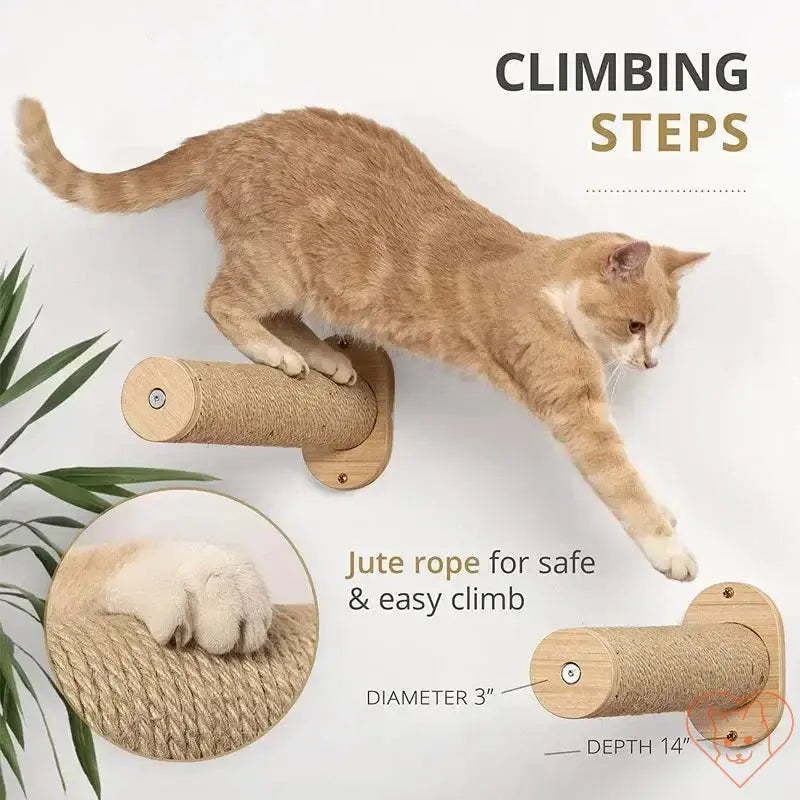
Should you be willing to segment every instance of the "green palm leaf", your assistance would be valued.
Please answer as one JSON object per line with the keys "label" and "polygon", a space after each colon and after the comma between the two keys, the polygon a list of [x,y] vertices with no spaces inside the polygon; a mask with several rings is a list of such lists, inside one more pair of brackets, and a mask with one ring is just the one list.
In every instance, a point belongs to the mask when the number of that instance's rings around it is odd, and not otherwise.
{"label": "green palm leaf", "polygon": [[110,503],[99,496],[83,488],[62,480],[48,476],[21,472],[16,474],[26,483],[36,486],[51,495],[70,504],[95,513],[101,513],[111,507]]}
{"label": "green palm leaf", "polygon": [[0,393],[3,393],[8,388],[18,363],[23,349],[32,329],[38,318],[41,311],[41,306],[37,311],[33,320],[18,338],[0,362]]}
{"label": "green palm leaf", "polygon": [[71,735],[76,755],[83,770],[98,799],[101,798],[101,785],[92,735],[89,728],[71,708],[62,696],[67,710]]}
{"label": "green palm leaf", "polygon": [[112,485],[99,485],[93,487],[93,491],[101,495],[121,498],[126,499],[137,496],[136,493],[123,487]]}
{"label": "green palm leaf", "polygon": [[11,691],[8,684],[4,684],[2,692],[2,707],[3,715],[11,732],[22,750],[25,746],[24,737],[23,723],[19,708],[14,701]]}
{"label": "green palm leaf", "polygon": [[25,481],[21,479],[16,479],[18,480],[13,481],[1,490],[0,491],[0,501],[6,498],[25,485]]}
{"label": "green palm leaf", "polygon": [[0,716],[0,752],[10,767],[25,795],[25,788],[14,745],[8,730],[5,719]]}
{"label": "green palm leaf", "polygon": [[58,478],[86,488],[101,486],[119,485],[168,481],[209,481],[218,480],[214,477],[206,474],[187,471],[140,467],[71,467],[46,471],[41,474]]}
{"label": "green palm leaf", "polygon": [[[19,698],[13,666],[13,646],[0,625],[0,686],[2,690],[0,694],[4,711],[7,706],[15,709],[10,716],[4,713],[0,720],[0,751],[12,770],[24,792],[24,783],[17,759],[16,750],[10,733],[12,722],[19,718]],[[22,740],[21,722],[20,718],[17,737],[18,741]]]}
{"label": "green palm leaf", "polygon": [[24,251],[6,277],[5,273],[5,269],[0,277],[0,327],[6,318],[12,303],[23,261],[24,261],[25,252]]}
{"label": "green palm leaf", "polygon": [[13,668],[13,646],[4,631],[0,624],[0,674],[9,690],[10,694],[15,705],[19,708],[19,698],[14,677]]}
{"label": "green palm leaf", "polygon": [[32,613],[27,609],[19,605],[6,597],[0,597],[0,603],[14,608],[27,616],[35,622],[39,622],[38,618]]}
{"label": "green palm leaf", "polygon": [[31,524],[41,524],[59,527],[78,529],[82,529],[86,527],[86,523],[67,517],[61,516],[47,516],[34,519],[27,521]]}
{"label": "green palm leaf", "polygon": [[11,298],[5,313],[0,312],[0,357],[4,352],[17,320],[25,295],[30,278],[31,272],[29,271],[14,292]]}
{"label": "green palm leaf", "polygon": [[23,376],[0,394],[0,408],[19,397],[53,376],[80,356],[101,338],[104,333],[66,348],[46,359]]}
{"label": "green palm leaf", "polygon": [[30,604],[40,623],[44,624],[45,601],[23,588],[13,584],[4,583],[0,583],[0,595],[15,597],[26,600]]}
{"label": "green palm leaf", "polygon": [[13,666],[21,682],[33,699],[39,711],[46,733],[55,765],[63,791],[66,792],[66,785],[54,741],[48,723],[47,719],[36,692],[29,678],[17,659],[14,659]]}
{"label": "green palm leaf", "polygon": [[[8,638],[0,625],[0,684],[2,684],[2,694],[0,698],[4,717],[9,729],[14,736],[21,748],[24,748],[24,735],[20,701],[13,670],[14,650],[13,642]],[[9,667],[13,667],[9,674]]]}
{"label": "green palm leaf", "polygon": [[13,527],[1,533],[0,534],[0,539],[3,539],[10,535],[20,528],[26,529],[54,551],[60,558],[64,553],[55,543],[33,524],[35,521],[24,521],[9,519],[0,520],[0,526],[11,523]]}
{"label": "green palm leaf", "polygon": [[18,552],[25,550],[30,550],[37,558],[47,571],[50,576],[52,577],[58,565],[58,563],[49,552],[39,545],[11,544],[0,545],[0,558]]}
{"label": "green palm leaf", "polygon": [[[118,345],[119,342],[97,354],[77,369],[56,388],[34,414],[14,433],[9,437],[0,449],[0,455],[34,422],[51,412],[78,390],[94,373],[99,368]],[[6,395],[0,395],[0,405],[2,405],[2,398]],[[13,385],[15,386],[25,378]],[[13,386],[8,391],[13,391]]]}

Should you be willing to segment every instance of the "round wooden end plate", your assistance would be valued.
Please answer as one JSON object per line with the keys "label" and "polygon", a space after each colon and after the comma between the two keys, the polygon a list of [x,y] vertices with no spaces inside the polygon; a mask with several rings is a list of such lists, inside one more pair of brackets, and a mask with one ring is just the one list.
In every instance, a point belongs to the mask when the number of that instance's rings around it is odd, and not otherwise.
{"label": "round wooden end plate", "polygon": [[137,435],[146,440],[156,442],[176,441],[193,425],[196,408],[196,389],[192,377],[179,360],[165,357],[151,357],[142,361],[131,370],[123,385],[121,401],[123,415],[127,424]]}
{"label": "round wooden end plate", "polygon": [[594,716],[600,711],[613,691],[616,680],[616,674],[613,660],[605,644],[588,629],[566,629],[553,632],[543,639],[534,652],[530,667],[530,676],[534,694],[543,707],[559,717],[576,719]]}

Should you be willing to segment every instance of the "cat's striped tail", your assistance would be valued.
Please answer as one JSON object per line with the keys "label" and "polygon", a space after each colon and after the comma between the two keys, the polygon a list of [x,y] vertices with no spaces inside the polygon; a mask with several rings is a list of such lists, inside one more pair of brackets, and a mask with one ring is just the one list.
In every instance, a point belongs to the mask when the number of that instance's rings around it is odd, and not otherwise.
{"label": "cat's striped tail", "polygon": [[205,167],[209,146],[209,134],[187,140],[177,148],[150,163],[121,172],[105,174],[84,171],[66,159],[56,146],[42,105],[34,99],[24,98],[19,101],[17,112],[18,135],[31,172],[58,197],[95,212],[135,213],[140,212],[201,191],[205,185]]}

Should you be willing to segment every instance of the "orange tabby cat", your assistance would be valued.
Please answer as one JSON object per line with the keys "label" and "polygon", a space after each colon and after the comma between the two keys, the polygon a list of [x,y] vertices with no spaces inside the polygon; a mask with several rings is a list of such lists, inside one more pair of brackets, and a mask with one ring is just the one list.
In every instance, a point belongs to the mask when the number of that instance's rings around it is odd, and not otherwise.
{"label": "orange tabby cat", "polygon": [[674,518],[653,500],[626,455],[619,433],[609,418],[603,368],[605,361],[646,369],[657,364],[659,348],[676,321],[678,280],[682,272],[705,256],[654,245],[612,232],[560,239],[525,233],[465,196],[400,134],[361,117],[313,108],[268,115],[192,138],[154,162],[116,174],[89,174],[67,161],[55,146],[42,105],[26,98],[19,103],[18,122],[21,141],[33,173],[59,197],[98,212],[139,212],[203,190],[224,259],[206,298],[206,309],[222,333],[246,356],[300,378],[314,369],[345,385],[357,379],[346,356],[322,341],[300,320],[306,311],[375,343],[399,346],[479,373],[532,410],[565,446],[571,458],[657,570],[676,580],[694,579],[696,561],[676,540]]}

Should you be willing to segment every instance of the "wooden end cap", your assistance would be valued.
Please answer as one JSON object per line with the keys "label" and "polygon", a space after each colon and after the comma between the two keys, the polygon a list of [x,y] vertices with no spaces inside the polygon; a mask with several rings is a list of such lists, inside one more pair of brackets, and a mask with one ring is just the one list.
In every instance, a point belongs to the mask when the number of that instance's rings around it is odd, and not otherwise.
{"label": "wooden end cap", "polygon": [[131,430],[143,439],[154,442],[170,442],[179,440],[194,424],[197,407],[197,392],[192,376],[179,360],[165,357],[150,357],[137,364],[128,375],[123,386],[121,400],[123,417]]}
{"label": "wooden end cap", "polygon": [[565,629],[551,633],[541,641],[534,652],[530,667],[530,676],[534,694],[543,707],[559,717],[574,719],[595,716],[604,706],[614,689],[616,681],[616,670],[613,658],[605,643],[589,629]]}

